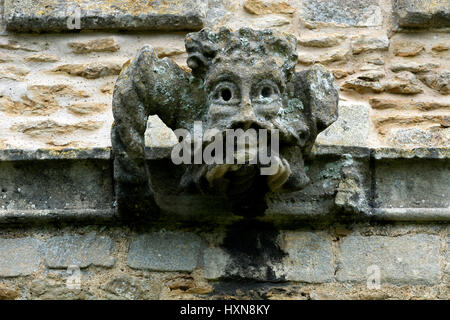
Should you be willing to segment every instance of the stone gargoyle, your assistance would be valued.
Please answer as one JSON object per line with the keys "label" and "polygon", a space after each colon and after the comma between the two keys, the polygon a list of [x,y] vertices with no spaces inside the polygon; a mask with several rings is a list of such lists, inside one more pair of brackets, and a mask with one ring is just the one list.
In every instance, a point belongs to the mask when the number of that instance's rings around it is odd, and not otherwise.
{"label": "stone gargoyle", "polygon": [[145,157],[145,142],[144,137],[149,115],[157,115],[172,131],[182,127],[192,133],[195,121],[202,121],[203,129],[213,129],[220,134],[230,129],[264,129],[270,132],[277,130],[279,139],[279,154],[275,157],[276,169],[271,175],[261,175],[261,163],[229,164],[181,164],[184,172],[180,178],[177,192],[211,193],[226,197],[235,213],[242,215],[253,215],[264,210],[264,193],[269,192],[286,192],[300,190],[309,183],[304,167],[304,158],[308,156],[317,135],[337,119],[338,89],[331,74],[318,64],[307,70],[295,73],[297,58],[295,37],[287,35],[277,35],[274,31],[243,28],[234,32],[224,27],[216,32],[206,29],[186,35],[185,44],[188,55],[187,63],[192,72],[187,71],[167,58],[159,59],[150,45],[144,46],[134,58],[123,69],[115,85],[113,100],[114,123],[112,129],[112,142],[114,158],[114,172],[116,199],[119,211],[125,216],[148,215],[159,209],[154,197],[151,171]]}

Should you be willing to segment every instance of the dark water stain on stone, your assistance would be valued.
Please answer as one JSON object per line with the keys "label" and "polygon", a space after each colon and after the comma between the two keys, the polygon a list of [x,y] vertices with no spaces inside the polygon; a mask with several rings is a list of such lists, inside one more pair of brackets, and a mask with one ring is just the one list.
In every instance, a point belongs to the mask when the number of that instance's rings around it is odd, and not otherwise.
{"label": "dark water stain on stone", "polygon": [[263,216],[267,208],[267,204],[265,200],[265,195],[268,190],[266,181],[264,176],[259,175],[259,168],[256,166],[247,166],[242,169],[232,173],[233,177],[229,177],[233,184],[228,195],[231,203],[233,213],[244,218],[232,224],[228,229],[222,244],[223,249],[230,255],[231,261],[227,266],[225,272],[227,278],[237,280],[275,281],[283,281],[284,279],[277,278],[272,266],[281,263],[286,254],[280,247],[278,243],[279,232],[272,223],[260,221],[257,217]]}
{"label": "dark water stain on stone", "polygon": [[233,224],[228,230],[223,242],[222,247],[231,256],[231,262],[227,265],[225,273],[227,278],[234,279],[248,279],[262,281],[284,281],[284,278],[277,278],[272,266],[276,264],[281,263],[286,254],[279,246],[278,241],[279,232],[271,223],[265,222],[250,218],[246,218]]}

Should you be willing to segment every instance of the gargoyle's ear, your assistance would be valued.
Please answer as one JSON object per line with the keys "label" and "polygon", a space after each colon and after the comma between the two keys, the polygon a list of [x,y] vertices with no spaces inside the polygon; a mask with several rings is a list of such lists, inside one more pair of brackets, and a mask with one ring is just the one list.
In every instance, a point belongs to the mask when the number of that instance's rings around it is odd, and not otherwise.
{"label": "gargoyle's ear", "polygon": [[307,113],[309,114],[316,135],[328,127],[337,119],[338,115],[339,88],[335,83],[333,75],[322,66],[318,64],[309,69],[296,74],[295,89],[300,96]]}
{"label": "gargoyle's ear", "polygon": [[203,79],[205,75],[210,66],[212,60],[216,55],[218,49],[217,45],[214,40],[216,40],[216,34],[208,28],[205,28],[198,32],[192,33],[187,34],[185,40],[185,45],[188,55],[187,62],[188,66],[192,69],[192,74]]}

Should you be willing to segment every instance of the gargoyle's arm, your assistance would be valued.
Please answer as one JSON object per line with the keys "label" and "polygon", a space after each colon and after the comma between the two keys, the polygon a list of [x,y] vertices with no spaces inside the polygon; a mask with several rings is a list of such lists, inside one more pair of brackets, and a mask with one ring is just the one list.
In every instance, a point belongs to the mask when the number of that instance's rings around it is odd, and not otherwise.
{"label": "gargoyle's arm", "polygon": [[310,133],[304,149],[308,153],[314,142],[317,135],[338,119],[338,112],[339,89],[334,80],[333,75],[320,65],[315,65],[307,70],[296,73],[294,83],[294,95],[302,101],[304,107],[304,111],[308,118]]}
{"label": "gargoyle's arm", "polygon": [[[182,121],[187,122],[196,106],[192,98],[186,98],[193,93],[192,85],[189,80],[189,74],[169,59],[158,59],[152,47],[144,46],[137,55],[122,71],[115,85],[113,97],[113,109],[114,123],[112,129],[112,144],[114,156],[114,176],[116,184],[116,194],[118,201],[139,202],[139,199],[152,198],[152,192],[149,185],[149,173],[145,161],[145,133],[148,115],[158,115],[161,120],[172,129],[176,128],[177,124]],[[186,99],[189,108],[186,107]]]}

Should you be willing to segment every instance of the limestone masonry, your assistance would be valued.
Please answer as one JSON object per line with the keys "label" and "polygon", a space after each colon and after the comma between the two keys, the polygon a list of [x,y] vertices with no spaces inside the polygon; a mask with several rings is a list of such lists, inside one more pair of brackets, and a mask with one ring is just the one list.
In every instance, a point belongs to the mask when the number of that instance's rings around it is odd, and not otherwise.
{"label": "limestone masonry", "polygon": [[[137,0],[0,0],[0,299],[450,299],[450,2],[446,0],[326,0],[193,0]],[[225,173],[207,174],[209,168],[175,166],[171,161],[171,148],[178,142],[172,129],[188,127],[195,120],[205,120],[206,126],[222,129],[247,124],[243,109],[220,117],[223,71],[234,71],[226,80],[251,85],[265,72],[259,94],[284,111],[280,128],[288,132],[280,139],[287,147],[280,152],[285,169],[275,178],[244,188],[255,175],[253,168],[236,169],[229,189],[211,193],[202,181],[206,175],[210,186]],[[247,91],[228,84],[226,102]],[[257,127],[270,126],[272,114],[263,114]],[[122,214],[138,208],[139,215]]]}

